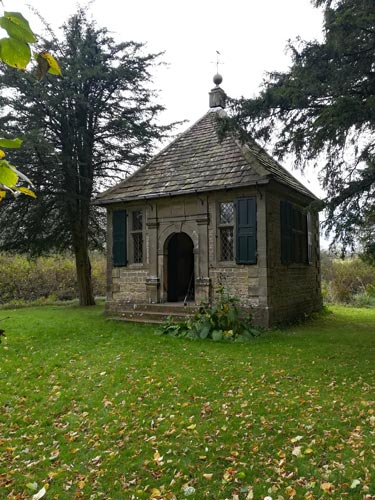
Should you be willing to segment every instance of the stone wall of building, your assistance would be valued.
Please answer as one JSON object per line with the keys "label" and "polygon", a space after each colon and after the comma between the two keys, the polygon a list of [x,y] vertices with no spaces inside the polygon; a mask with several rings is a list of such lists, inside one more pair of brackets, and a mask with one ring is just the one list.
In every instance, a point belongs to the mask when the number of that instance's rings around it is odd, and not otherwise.
{"label": "stone wall of building", "polygon": [[118,302],[129,303],[129,302],[140,303],[145,301],[146,289],[146,278],[148,273],[147,270],[130,268],[114,268],[112,271],[112,284],[111,297],[112,301]]}
{"label": "stone wall of building", "polygon": [[[251,313],[255,321],[262,326],[268,327],[267,271],[266,252],[266,208],[263,196],[253,188],[248,188],[216,193],[210,196],[209,204],[210,210],[209,243],[209,275],[211,283],[211,299],[214,300],[217,288],[222,284],[229,294],[239,299],[239,305]],[[239,265],[220,261],[219,253],[218,210],[219,202],[234,201],[238,198],[247,196],[256,197],[257,209],[257,264]]]}
{"label": "stone wall of building", "polygon": [[268,266],[268,300],[270,320],[270,325],[292,321],[299,318],[303,318],[312,312],[321,310],[322,304],[320,277],[319,227],[318,214],[312,215],[312,254],[311,263],[290,264],[286,265],[281,263],[281,238],[280,215],[280,202],[286,200],[290,201],[296,206],[303,208],[303,202],[300,198],[292,196],[290,191],[280,189],[267,193],[268,246],[267,256]]}
{"label": "stone wall of building", "polygon": [[[267,327],[279,322],[288,321],[321,308],[318,222],[316,217],[313,241],[313,260],[311,265],[295,264],[286,266],[281,264],[280,221],[280,200],[290,197],[290,190],[279,187],[273,191],[263,188],[247,188],[160,199],[124,206],[129,211],[141,208],[144,212],[144,264],[133,264],[123,267],[112,268],[112,242],[111,211],[108,218],[108,271],[107,312],[120,313],[122,308],[130,304],[149,303],[163,303],[167,301],[168,251],[168,241],[175,233],[184,232],[192,239],[194,247],[195,302],[214,301],[218,286],[223,285],[230,294],[238,298],[242,307],[250,311],[258,324]],[[218,208],[220,202],[234,201],[243,196],[256,197],[257,211],[257,264],[238,265],[233,262],[221,262],[219,253]],[[291,199],[296,203],[303,203],[298,199]]]}
{"label": "stone wall of building", "polygon": [[[108,210],[107,225],[107,246],[109,250],[107,253],[107,286],[106,309],[107,313],[113,313],[117,314],[121,313],[122,309],[130,304],[145,303],[147,293],[146,280],[148,275],[149,253],[149,239],[145,234],[144,241],[144,260],[143,264],[134,264],[130,263],[126,266],[122,267],[113,267],[112,256],[112,209],[124,208],[124,205],[115,205]],[[145,210],[145,218],[147,218],[147,211],[142,202],[125,207],[129,209],[141,209]]]}

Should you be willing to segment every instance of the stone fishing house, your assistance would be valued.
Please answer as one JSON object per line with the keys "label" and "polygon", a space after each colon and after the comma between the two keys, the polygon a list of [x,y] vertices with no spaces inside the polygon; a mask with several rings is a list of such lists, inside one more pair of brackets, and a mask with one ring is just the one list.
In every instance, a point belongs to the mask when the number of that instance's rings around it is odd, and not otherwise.
{"label": "stone fishing house", "polygon": [[210,92],[210,109],[206,114],[136,172],[117,185],[98,196],[96,203],[106,207],[108,215],[108,265],[107,312],[136,318],[145,317],[152,311],[170,313],[171,306],[185,303],[189,305],[214,300],[217,287],[223,284],[228,291],[239,299],[242,307],[251,310],[257,323],[266,327],[317,311],[321,306],[318,215],[304,210],[316,198],[311,192],[252,140],[244,144],[229,134],[222,141],[218,135],[218,123],[225,110],[225,93],[219,86],[222,77],[215,76],[216,87]]}

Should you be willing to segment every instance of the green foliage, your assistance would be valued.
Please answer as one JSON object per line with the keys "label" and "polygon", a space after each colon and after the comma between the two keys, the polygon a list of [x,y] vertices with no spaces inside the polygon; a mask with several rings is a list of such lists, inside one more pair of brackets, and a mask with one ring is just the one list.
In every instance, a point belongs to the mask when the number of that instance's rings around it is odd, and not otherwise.
{"label": "green foliage", "polygon": [[361,246],[360,258],[366,262],[370,265],[375,266],[375,205],[370,205],[366,207],[366,211],[358,238]]}
{"label": "green foliage", "polygon": [[[28,22],[20,13],[14,12],[4,12],[4,15],[0,19],[0,27],[7,31],[8,37],[0,39],[0,61],[12,67],[25,71],[31,59],[31,50],[29,44],[37,41],[30,27]],[[2,160],[0,170],[0,203],[5,197],[8,191],[15,196],[21,193],[25,194],[36,199],[35,193],[29,188],[33,186],[29,179],[18,171],[6,161]],[[61,71],[57,62],[51,54],[45,52],[36,57],[38,64],[37,72],[40,80],[48,72],[61,75]],[[11,148],[19,148],[23,142],[19,139],[0,139],[0,147]],[[19,179],[27,182],[29,187],[19,186]],[[5,156],[4,150],[0,150],[0,159]]]}
{"label": "green foliage", "polygon": [[[41,305],[58,300],[68,300],[75,299],[78,295],[74,258],[67,256],[52,256],[29,259],[24,256],[0,254],[0,306],[7,305],[20,306],[27,303],[36,302]],[[94,256],[92,260],[94,293],[98,296],[104,296],[106,288],[105,279],[105,271],[106,263],[104,257]]]}
{"label": "green foliage", "polygon": [[[287,500],[332,499],[368,500],[375,490],[374,449],[375,414],[374,399],[375,362],[374,335],[375,310],[335,307],[330,315],[263,336],[251,344],[196,342],[154,335],[152,326],[110,321],[103,314],[103,307],[84,308],[63,306],[6,311],[8,318],[0,323],[8,335],[0,347],[0,409],[0,472],[2,500],[31,499],[45,484],[49,485],[45,499],[74,500],[125,500],[220,499],[259,500],[268,497]],[[185,492],[194,488],[195,494],[187,498]]]}
{"label": "green foliage", "polygon": [[21,147],[23,141],[21,139],[17,138],[18,139],[0,139],[0,147],[5,148],[12,148],[17,149],[20,147]]}
{"label": "green foliage", "polygon": [[375,267],[368,264],[358,257],[354,257],[345,259],[331,258],[325,255],[322,260],[322,283],[324,299],[328,302],[350,304],[359,307],[375,307]]}
{"label": "green foliage", "polygon": [[[35,193],[29,188],[34,186],[33,185],[29,178],[19,171],[6,160],[2,159],[5,155],[4,151],[0,148],[0,203],[5,197],[7,192],[9,192],[16,196],[21,193],[25,194],[33,198],[36,198]],[[23,141],[19,139],[0,139],[0,147],[6,148],[17,149],[20,147]],[[18,185],[20,180],[26,181],[29,187],[22,186]]]}
{"label": "green foliage", "polygon": [[200,306],[199,312],[187,321],[176,323],[171,319],[167,321],[163,327],[156,332],[159,334],[164,334],[177,337],[182,337],[192,339],[210,339],[214,341],[225,341],[246,342],[255,337],[260,335],[260,329],[255,327],[252,323],[251,315],[245,318],[241,316],[240,310],[237,305],[238,299],[231,296],[226,292],[224,287],[220,286],[216,292],[217,297],[213,304],[204,304]]}
{"label": "green foliage", "polygon": [[323,165],[320,175],[327,196],[324,204],[327,210],[326,229],[334,231],[336,240],[346,246],[351,245],[375,201],[375,100],[374,96],[375,74],[373,70],[375,35],[375,12],[373,0],[340,0],[333,2],[326,0],[317,0],[315,5],[325,5],[324,42],[313,41],[309,42],[298,41],[288,44],[293,63],[288,71],[283,73],[277,72],[269,73],[259,97],[252,99],[244,99],[233,102],[234,119],[232,125],[243,127],[256,138],[269,142],[277,134],[275,153],[280,157],[294,152],[298,166],[303,168],[308,164]]}
{"label": "green foliage", "polygon": [[2,61],[10,66],[23,70],[25,70],[27,65],[29,62],[31,57],[31,53],[30,49],[28,45],[15,39],[9,38],[0,39],[0,56]]}
{"label": "green foliage", "polygon": [[10,39],[14,39],[27,44],[30,43],[35,43],[36,39],[31,29],[27,20],[23,16],[23,15],[17,12],[4,12],[4,16],[0,18],[0,27],[7,31],[8,35]]}
{"label": "green foliage", "polygon": [[50,49],[61,53],[61,63],[64,69],[64,78],[46,77],[36,85],[33,78],[5,68],[0,77],[1,86],[8,90],[0,95],[0,106],[8,108],[7,116],[0,117],[0,128],[11,134],[15,133],[24,139],[22,151],[14,151],[12,157],[33,180],[38,194],[37,200],[22,199],[17,205],[5,202],[0,213],[0,245],[1,249],[38,254],[44,252],[68,250],[74,252],[77,260],[77,277],[81,304],[91,305],[94,301],[91,292],[88,250],[103,246],[105,227],[105,213],[91,203],[98,192],[120,180],[132,169],[144,163],[151,155],[155,143],[165,136],[171,127],[158,125],[157,117],[164,108],[155,102],[155,93],[152,87],[151,71],[159,64],[159,54],[146,53],[142,44],[133,41],[117,43],[106,29],[99,26],[80,8],[63,26],[61,40],[51,41],[40,39],[38,46],[39,59],[46,59]]}
{"label": "green foliage", "polygon": [[25,70],[31,59],[31,50],[29,44],[36,42],[36,38],[30,28],[28,21],[20,13],[14,12],[4,12],[4,15],[0,19],[0,27],[7,31],[8,37],[0,39],[0,60],[8,65],[18,69]]}

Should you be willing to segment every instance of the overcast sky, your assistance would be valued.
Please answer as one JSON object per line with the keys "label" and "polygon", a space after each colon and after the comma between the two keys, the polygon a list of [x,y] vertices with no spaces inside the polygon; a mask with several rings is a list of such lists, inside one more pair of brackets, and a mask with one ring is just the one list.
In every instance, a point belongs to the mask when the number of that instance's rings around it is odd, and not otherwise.
{"label": "overcast sky", "polygon": [[[119,41],[133,40],[147,43],[147,50],[154,52],[165,51],[163,58],[168,65],[159,69],[154,78],[155,86],[159,91],[160,101],[167,109],[162,118],[163,122],[186,120],[193,122],[200,118],[208,108],[208,92],[213,87],[212,78],[216,71],[216,50],[220,51],[222,63],[218,69],[223,77],[222,87],[230,97],[255,96],[267,71],[288,69],[290,58],[285,49],[288,39],[300,38],[307,40],[322,39],[322,12],[312,7],[310,0],[190,0],[186,2],[175,0],[97,0],[89,3],[81,2],[82,6],[89,5],[89,11],[100,26],[106,26]],[[33,5],[56,30],[71,14],[77,10],[79,3],[74,0],[51,1],[41,0],[26,2],[19,0],[3,0],[5,10],[22,12],[29,21],[33,30],[37,33],[41,30],[38,20],[27,8],[27,4]],[[320,195],[316,173],[310,173],[304,181],[313,192]],[[292,165],[287,163],[286,167],[291,169]],[[294,170],[294,175],[301,178]]]}

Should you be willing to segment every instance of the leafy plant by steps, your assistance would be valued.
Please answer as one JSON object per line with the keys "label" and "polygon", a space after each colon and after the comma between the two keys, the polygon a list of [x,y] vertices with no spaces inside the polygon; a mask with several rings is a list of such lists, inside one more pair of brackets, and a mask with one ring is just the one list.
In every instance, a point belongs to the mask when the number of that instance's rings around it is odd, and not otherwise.
{"label": "leafy plant by steps", "polygon": [[198,312],[191,318],[185,321],[176,323],[172,319],[168,319],[166,323],[156,333],[160,335],[167,335],[195,339],[209,339],[217,341],[246,342],[260,335],[261,330],[253,325],[251,315],[243,317],[238,306],[238,299],[230,295],[222,285],[216,291],[217,298],[214,304],[202,304]]}

